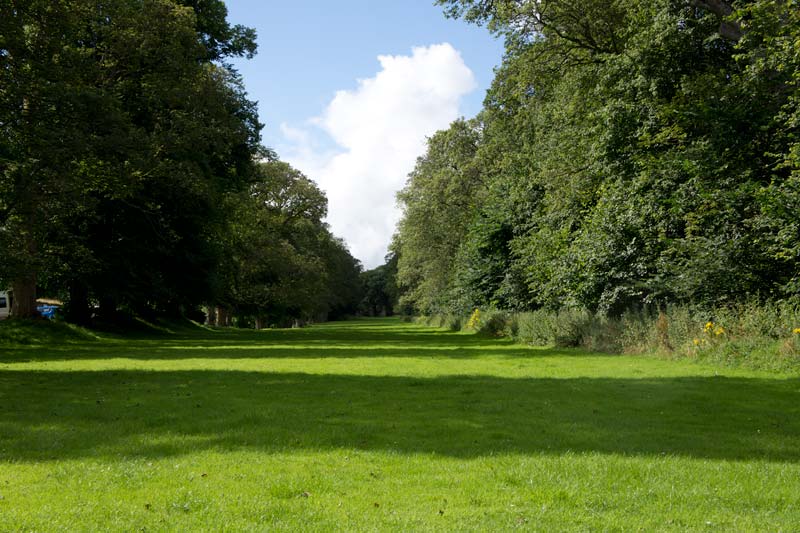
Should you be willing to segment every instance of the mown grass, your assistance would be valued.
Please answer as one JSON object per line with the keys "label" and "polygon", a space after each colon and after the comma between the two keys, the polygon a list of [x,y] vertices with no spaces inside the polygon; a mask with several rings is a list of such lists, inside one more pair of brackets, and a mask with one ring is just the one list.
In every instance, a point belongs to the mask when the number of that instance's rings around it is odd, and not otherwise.
{"label": "mown grass", "polygon": [[638,356],[611,356],[568,350],[529,348],[504,340],[450,332],[388,319],[324,324],[300,330],[244,331],[183,330],[136,339],[108,338],[37,344],[0,345],[0,530],[16,531],[467,530],[657,530],[794,531],[800,529],[800,379],[795,375],[764,373]]}

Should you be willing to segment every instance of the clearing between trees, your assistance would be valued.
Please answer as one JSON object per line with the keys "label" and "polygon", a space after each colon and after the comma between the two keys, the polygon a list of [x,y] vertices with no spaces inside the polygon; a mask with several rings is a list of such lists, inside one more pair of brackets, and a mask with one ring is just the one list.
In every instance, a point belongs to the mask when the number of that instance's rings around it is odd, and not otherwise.
{"label": "clearing between trees", "polygon": [[507,340],[450,332],[390,318],[319,324],[305,329],[260,331],[188,329],[136,338],[65,339],[40,345],[5,344],[0,352],[0,521],[8,531],[151,530],[509,530],[668,530],[787,531],[800,529],[800,379],[793,375],[749,371],[640,356],[611,356],[572,350],[530,348]]}

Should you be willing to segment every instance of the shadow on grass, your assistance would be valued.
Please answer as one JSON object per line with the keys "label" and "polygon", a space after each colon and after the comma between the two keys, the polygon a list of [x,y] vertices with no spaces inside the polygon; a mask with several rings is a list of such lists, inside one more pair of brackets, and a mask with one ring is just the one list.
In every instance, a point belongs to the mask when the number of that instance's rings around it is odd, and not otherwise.
{"label": "shadow on grass", "polygon": [[[0,357],[0,363],[8,364],[45,361],[102,360],[113,358],[125,358],[143,361],[193,359],[322,359],[381,358],[430,358],[469,359],[490,356],[510,358],[587,357],[586,353],[576,350],[554,349],[534,349],[520,345],[453,346],[443,345],[433,347],[429,344],[423,347],[335,345],[324,347],[295,347],[283,345],[270,346],[258,345],[211,346],[127,346],[120,348],[105,346],[93,346],[42,348],[20,348],[9,350]],[[613,357],[607,354],[589,354],[593,357]]]}
{"label": "shadow on grass", "polygon": [[378,319],[370,321],[333,323],[309,328],[277,330],[198,330],[189,335],[160,336],[155,338],[127,338],[123,340],[77,344],[59,344],[32,346],[12,346],[0,352],[0,363],[88,359],[128,358],[142,360],[156,360],[208,358],[218,359],[269,358],[350,358],[369,356],[388,357],[427,357],[472,358],[489,354],[502,357],[586,356],[581,350],[555,349],[536,349],[515,343],[509,339],[484,337],[459,333]]}
{"label": "shadow on grass", "polygon": [[11,371],[0,373],[0,461],[41,461],[100,456],[160,458],[205,450],[250,450],[273,453],[297,450],[356,449],[406,453],[428,453],[467,458],[503,453],[554,454],[570,451],[649,455],[667,454],[692,457],[737,460],[756,459],[797,462],[800,458],[800,381],[711,377],[640,379],[510,379],[480,376],[468,377],[409,378],[218,371],[149,372],[134,371],[66,372]]}

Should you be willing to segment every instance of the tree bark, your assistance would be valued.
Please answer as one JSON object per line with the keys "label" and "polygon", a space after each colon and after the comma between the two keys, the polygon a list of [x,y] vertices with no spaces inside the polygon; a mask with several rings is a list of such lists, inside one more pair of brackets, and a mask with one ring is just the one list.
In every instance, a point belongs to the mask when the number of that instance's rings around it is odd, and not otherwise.
{"label": "tree bark", "polygon": [[105,296],[100,298],[99,307],[99,312],[100,316],[107,320],[111,320],[113,321],[116,317],[117,307],[117,303],[116,299],[112,296]]}
{"label": "tree bark", "polygon": [[39,316],[36,307],[36,296],[37,274],[36,270],[37,246],[33,234],[33,229],[32,215],[25,216],[27,226],[20,232],[21,242],[21,247],[24,251],[25,259],[22,267],[18,271],[18,275],[12,280],[11,285],[13,297],[11,314],[19,318],[29,318]]}
{"label": "tree bark", "polygon": [[36,308],[36,276],[34,272],[28,275],[18,278],[12,282],[12,304],[11,315],[18,318],[30,318],[38,316],[38,312]]}
{"label": "tree bark", "polygon": [[692,5],[706,10],[712,13],[721,19],[719,32],[722,37],[737,42],[741,39],[744,33],[739,23],[735,21],[726,20],[733,12],[733,8],[730,2],[719,0],[692,0]]}
{"label": "tree bark", "polygon": [[230,314],[228,309],[223,307],[219,306],[216,312],[217,319],[216,324],[217,326],[226,327],[230,327]]}
{"label": "tree bark", "polygon": [[207,306],[207,312],[206,325],[217,325],[217,311],[215,306]]}
{"label": "tree bark", "polygon": [[67,321],[84,326],[89,325],[91,316],[88,299],[88,287],[83,282],[75,281],[69,285],[69,299],[66,311],[66,317]]}
{"label": "tree bark", "polygon": [[[37,282],[36,261],[38,249],[34,235],[35,221],[35,207],[33,187],[35,182],[32,178],[31,170],[23,174],[22,178],[17,185],[20,189],[16,207],[21,217],[21,224],[18,228],[19,242],[19,251],[24,259],[11,283],[13,295],[11,314],[19,318],[30,318],[38,316],[36,305],[36,286]],[[29,102],[27,97],[23,97],[21,115],[27,127],[29,123]]]}

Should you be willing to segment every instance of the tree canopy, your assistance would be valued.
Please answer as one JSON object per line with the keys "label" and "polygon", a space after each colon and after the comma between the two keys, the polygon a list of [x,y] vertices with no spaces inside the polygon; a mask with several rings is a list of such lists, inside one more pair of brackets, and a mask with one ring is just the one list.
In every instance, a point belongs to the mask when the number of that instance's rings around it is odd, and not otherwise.
{"label": "tree canopy", "polygon": [[448,15],[484,25],[506,39],[506,53],[477,119],[460,121],[433,136],[399,197],[405,212],[395,241],[402,298],[421,312],[464,311],[474,306],[492,305],[512,309],[583,307],[613,314],[632,307],[682,301],[712,305],[749,298],[798,298],[798,287],[798,136],[800,5],[797,1],[708,2],[688,0],[617,2],[550,0],[541,2],[464,0],[438,0]]}
{"label": "tree canopy", "polygon": [[0,283],[13,287],[16,316],[34,315],[36,290],[67,299],[70,319],[87,322],[94,307],[109,318],[122,309],[138,314],[187,312],[202,304],[258,315],[279,308],[289,317],[345,313],[359,303],[359,294],[346,295],[339,287],[352,289],[361,267],[322,222],[327,207],[323,192],[261,145],[257,113],[229,59],[256,53],[255,30],[228,24],[225,4],[220,0],[112,0],[100,3],[86,0],[0,0],[0,250]]}

